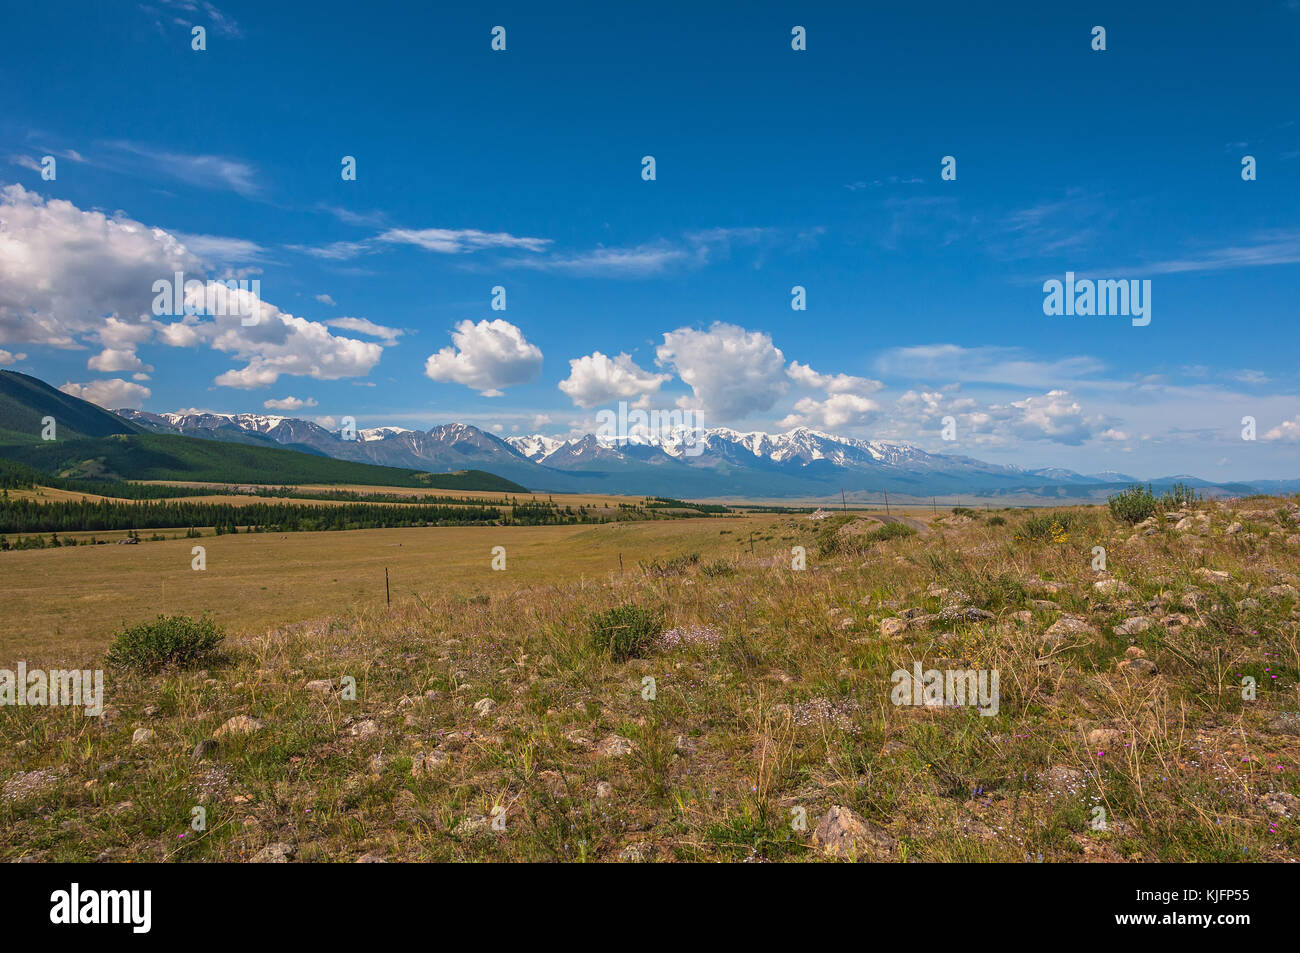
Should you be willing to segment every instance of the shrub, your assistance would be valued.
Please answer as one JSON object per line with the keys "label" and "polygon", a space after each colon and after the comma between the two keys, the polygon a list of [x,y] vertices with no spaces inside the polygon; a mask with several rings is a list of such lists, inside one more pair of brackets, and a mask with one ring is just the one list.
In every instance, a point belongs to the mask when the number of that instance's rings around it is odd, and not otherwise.
{"label": "shrub", "polygon": [[1190,486],[1184,483],[1179,482],[1173,484],[1170,488],[1160,499],[1160,505],[1171,509],[1180,508],[1197,502],[1201,497]]}
{"label": "shrub", "polygon": [[1140,522],[1155,514],[1159,510],[1160,504],[1149,486],[1133,485],[1109,498],[1108,503],[1112,516],[1119,520],[1132,524]]}
{"label": "shrub", "polygon": [[957,507],[953,507],[951,511],[953,515],[961,516],[974,517],[978,514],[974,509],[958,506]]}
{"label": "shrub", "polygon": [[219,660],[221,656],[218,647],[226,635],[207,615],[197,620],[187,616],[159,616],[154,620],[126,628],[116,636],[106,656],[108,663],[116,667],[149,672],[170,666],[183,669],[194,668]]}
{"label": "shrub", "polygon": [[1030,540],[1063,543],[1068,539],[1068,534],[1075,521],[1070,512],[1030,516],[1022,526],[1022,531],[1016,538]]}
{"label": "shrub", "polygon": [[889,523],[881,526],[864,535],[863,539],[870,542],[882,542],[894,539],[905,538],[916,534],[917,530],[903,523]]}
{"label": "shrub", "polygon": [[989,526],[1002,526],[1006,524],[1006,518],[996,515],[989,518],[987,522]]}
{"label": "shrub", "polygon": [[607,653],[613,661],[620,663],[632,658],[643,656],[663,630],[664,621],[661,613],[630,604],[590,615],[587,626],[593,645],[597,650]]}
{"label": "shrub", "polygon": [[700,568],[701,573],[707,577],[712,578],[718,578],[734,575],[735,569],[729,562],[724,559],[719,559]]}

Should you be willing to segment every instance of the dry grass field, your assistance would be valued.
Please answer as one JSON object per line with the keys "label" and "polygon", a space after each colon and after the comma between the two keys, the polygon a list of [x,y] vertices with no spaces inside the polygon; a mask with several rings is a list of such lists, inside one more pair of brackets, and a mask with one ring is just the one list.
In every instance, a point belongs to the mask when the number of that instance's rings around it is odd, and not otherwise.
{"label": "dry grass field", "polygon": [[[1103,508],[943,515],[918,532],[785,516],[551,528],[402,530],[209,539],[207,574],[189,570],[189,541],[2,554],[5,665],[20,651],[65,664],[103,663],[105,638],[121,619],[210,608],[228,630],[224,654],[201,667],[152,671],[108,667],[104,717],[66,708],[9,708],[0,719],[0,858],[42,860],[191,860],[904,861],[1300,861],[1300,506],[1294,498],[1193,504],[1128,526]],[[917,662],[926,670],[998,673],[996,714],[947,697],[899,705],[896,690]],[[489,570],[491,545],[507,546],[508,571]],[[394,570],[394,606],[383,605],[382,568]],[[794,569],[793,546],[806,547],[807,569]]]}

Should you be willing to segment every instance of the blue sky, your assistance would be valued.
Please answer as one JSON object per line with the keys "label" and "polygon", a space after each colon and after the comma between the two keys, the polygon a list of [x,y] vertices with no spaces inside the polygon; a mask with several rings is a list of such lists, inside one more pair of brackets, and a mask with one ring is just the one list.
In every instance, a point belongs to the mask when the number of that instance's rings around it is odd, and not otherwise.
{"label": "blue sky", "polygon": [[[1300,258],[1300,4],[1005,4],[998,10],[954,2],[876,10],[841,4],[651,5],[499,4],[456,12],[430,4],[80,3],[54,1],[9,9],[0,102],[0,363],[113,406],[258,412],[286,405],[294,416],[423,427],[458,419],[506,434],[590,429],[597,410],[623,398],[647,407],[697,407],[706,424],[773,431],[801,425],[1011,463],[1155,476],[1186,471],[1217,480],[1300,476],[1300,401],[1295,344]],[[151,314],[152,282],[180,266],[189,278],[257,278],[270,320],[255,330]],[[1126,316],[1045,316],[1043,282],[1066,274],[1151,282],[1151,324],[1136,328]],[[791,310],[793,286],[807,288],[807,311]],[[1257,180],[1242,181],[1242,156],[1256,157]],[[341,179],[342,156],[357,158],[356,181]],[[807,50],[791,50],[793,26],[807,28]],[[1256,417],[1258,440],[1240,439],[1245,415]],[[491,310],[492,287],[506,288],[506,311]],[[942,156],[956,158],[956,180],[940,178]],[[506,27],[506,51],[490,49],[495,25]],[[206,28],[206,50],[191,49],[192,26]],[[1106,27],[1106,51],[1091,49],[1095,25]],[[656,180],[642,180],[644,155],[656,157]],[[955,420],[957,440],[942,440],[943,417]],[[57,161],[53,182],[40,174],[45,155]]]}

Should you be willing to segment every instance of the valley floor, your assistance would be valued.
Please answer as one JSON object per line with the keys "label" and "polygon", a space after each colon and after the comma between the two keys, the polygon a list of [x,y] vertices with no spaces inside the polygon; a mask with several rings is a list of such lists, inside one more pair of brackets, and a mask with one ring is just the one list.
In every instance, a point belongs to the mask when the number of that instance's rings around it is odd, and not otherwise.
{"label": "valley floor", "polygon": [[[1199,504],[1128,527],[1099,507],[1042,513],[944,514],[917,532],[794,516],[555,527],[412,529],[209,538],[205,573],[190,570],[191,540],[0,554],[0,587],[5,599],[0,662],[101,667],[108,637],[124,620],[208,608],[230,629],[228,662],[200,670],[148,675],[109,670],[104,718],[67,709],[9,708],[0,719],[0,858],[43,860],[678,860],[1295,861],[1300,858],[1300,508],[1293,499]],[[921,669],[999,674],[995,715],[966,704],[897,704],[898,676]],[[630,604],[663,621],[624,658],[601,647],[597,612]],[[492,546],[506,546],[507,571],[491,570]],[[392,575],[393,606],[384,605],[383,567]]]}

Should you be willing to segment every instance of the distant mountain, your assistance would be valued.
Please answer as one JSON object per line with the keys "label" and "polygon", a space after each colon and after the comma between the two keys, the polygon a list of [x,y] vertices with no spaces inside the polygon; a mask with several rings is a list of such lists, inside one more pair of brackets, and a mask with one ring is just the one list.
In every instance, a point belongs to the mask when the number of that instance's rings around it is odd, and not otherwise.
{"label": "distant mountain", "polygon": [[[28,375],[0,371],[0,457],[62,477],[279,484],[317,483],[397,486],[488,491],[524,492],[522,485],[475,468],[457,466],[452,473],[429,473],[427,467],[398,468],[338,458],[313,444],[329,448],[339,441],[318,425],[302,420],[251,415],[157,415],[134,411],[117,414],[63,393]],[[43,418],[54,418],[54,440],[42,440]]]}
{"label": "distant mountain", "polygon": [[[427,470],[483,469],[538,491],[660,495],[683,497],[809,498],[844,494],[855,499],[878,499],[881,492],[917,498],[964,495],[1034,501],[1099,500],[1136,480],[1124,474],[1109,472],[1086,475],[1062,468],[1027,469],[990,464],[967,456],[932,453],[907,444],[842,437],[804,427],[777,434],[716,428],[698,434],[694,446],[680,440],[617,442],[588,433],[567,440],[539,434],[500,438],[475,427],[456,423],[436,426],[427,431],[382,426],[358,431],[354,440],[305,420],[274,415],[154,414],[124,410],[118,413],[136,425],[222,440],[268,441],[345,460]],[[1247,484],[1216,484],[1188,477],[1151,481],[1159,490],[1180,478],[1209,494],[1252,492]]]}

